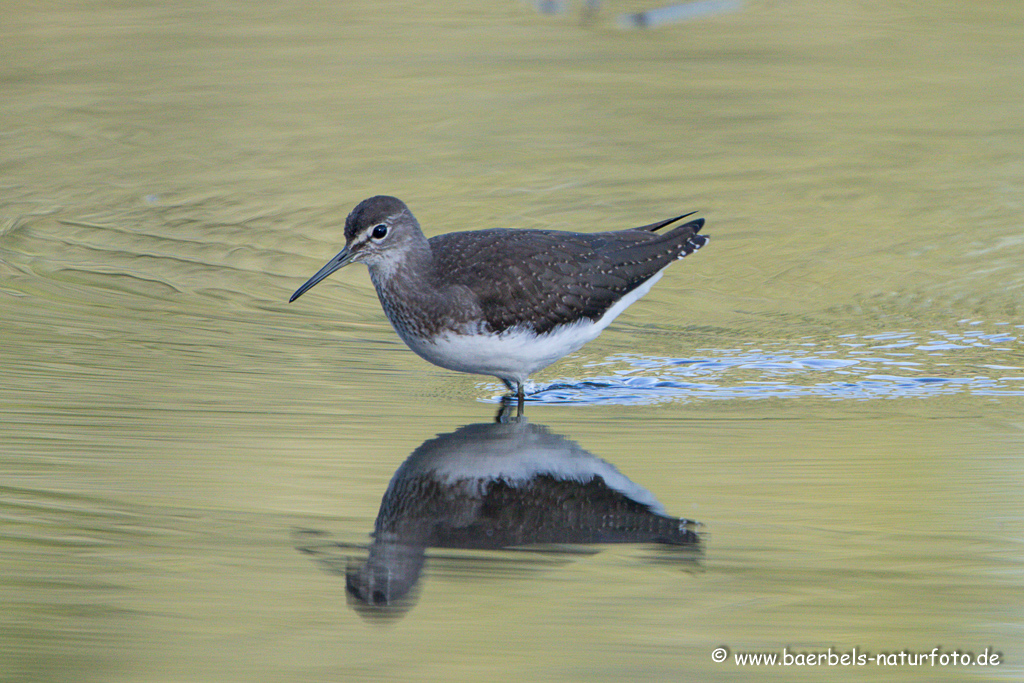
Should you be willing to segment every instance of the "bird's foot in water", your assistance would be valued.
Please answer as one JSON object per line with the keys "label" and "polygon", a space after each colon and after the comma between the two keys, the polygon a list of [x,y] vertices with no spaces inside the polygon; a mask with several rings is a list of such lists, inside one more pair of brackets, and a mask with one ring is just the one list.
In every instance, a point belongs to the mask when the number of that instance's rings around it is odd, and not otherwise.
{"label": "bird's foot in water", "polygon": [[[524,413],[525,397],[524,387],[522,383],[513,383],[507,380],[502,380],[512,393],[502,397],[500,409],[496,418],[496,422],[501,423],[517,422],[526,420]],[[515,406],[515,412],[513,415],[513,406]]]}

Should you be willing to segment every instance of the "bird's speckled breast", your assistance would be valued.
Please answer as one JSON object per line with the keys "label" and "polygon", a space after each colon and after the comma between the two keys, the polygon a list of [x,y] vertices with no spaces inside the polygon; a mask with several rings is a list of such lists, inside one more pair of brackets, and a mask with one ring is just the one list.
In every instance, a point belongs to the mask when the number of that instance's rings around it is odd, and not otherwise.
{"label": "bird's speckled breast", "polygon": [[453,287],[441,291],[429,277],[414,278],[410,270],[401,266],[383,278],[371,268],[370,274],[384,312],[400,336],[411,346],[414,340],[427,340],[444,333],[475,334],[480,331],[480,309],[472,294]]}

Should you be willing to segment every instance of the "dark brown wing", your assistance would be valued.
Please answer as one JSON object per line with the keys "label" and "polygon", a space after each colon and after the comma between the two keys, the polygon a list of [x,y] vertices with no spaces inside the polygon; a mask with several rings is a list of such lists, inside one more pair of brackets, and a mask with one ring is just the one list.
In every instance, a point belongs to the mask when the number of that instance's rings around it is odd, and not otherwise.
{"label": "dark brown wing", "polygon": [[499,333],[519,325],[543,334],[558,326],[585,318],[596,321],[617,301],[674,261],[703,246],[707,239],[697,234],[703,225],[703,219],[694,220],[662,234],[653,232],[679,218],[635,229],[600,233],[578,233],[530,230],[488,230],[445,234],[429,239],[441,279],[447,283],[468,288],[476,297],[490,331]]}

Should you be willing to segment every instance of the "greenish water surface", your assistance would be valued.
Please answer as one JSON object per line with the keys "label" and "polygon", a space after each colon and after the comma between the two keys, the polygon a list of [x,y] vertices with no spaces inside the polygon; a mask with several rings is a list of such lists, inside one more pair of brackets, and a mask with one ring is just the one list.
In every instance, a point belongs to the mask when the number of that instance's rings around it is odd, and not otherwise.
{"label": "greenish water surface", "polygon": [[[1019,57],[1024,15],[1020,2],[797,2],[741,2],[648,30],[622,29],[617,15],[651,6],[604,3],[595,17],[539,14],[530,3],[11,3],[0,30],[0,543],[0,681],[675,680],[1019,680],[1024,674],[1024,485],[1024,71]],[[620,229],[699,209],[712,242],[679,265],[583,351],[540,373],[526,414],[551,440],[543,449],[505,440],[500,448],[599,468],[602,460],[659,503],[665,516],[695,520],[699,543],[553,543],[498,551],[469,543],[421,547],[422,565],[385,561],[410,590],[394,609],[363,604],[345,589],[353,570],[374,553],[372,531],[391,478],[410,454],[466,426],[492,423],[502,388],[496,380],[435,369],[407,350],[386,322],[364,269],[348,267],[290,306],[286,298],[341,246],[343,217],[358,200],[382,192],[404,198],[429,234],[490,227]],[[994,651],[999,665],[738,666],[735,653]],[[459,467],[479,468],[502,453],[487,442],[459,441]]]}

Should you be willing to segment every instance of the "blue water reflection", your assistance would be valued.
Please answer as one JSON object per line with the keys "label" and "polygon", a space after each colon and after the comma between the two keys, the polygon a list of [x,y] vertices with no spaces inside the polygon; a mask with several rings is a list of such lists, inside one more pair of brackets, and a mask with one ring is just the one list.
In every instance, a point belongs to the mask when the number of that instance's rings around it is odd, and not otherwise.
{"label": "blue water reflection", "polygon": [[702,349],[692,357],[678,358],[621,354],[590,366],[611,371],[581,380],[562,380],[535,387],[528,400],[544,403],[595,404],[644,404],[679,401],[814,397],[832,400],[861,400],[922,398],[961,393],[979,396],[1024,396],[1024,341],[1016,332],[1022,325],[1005,332],[989,333],[979,329],[962,332],[932,331],[928,336],[907,332],[864,335],[845,334],[829,341],[755,345],[724,349]]}

